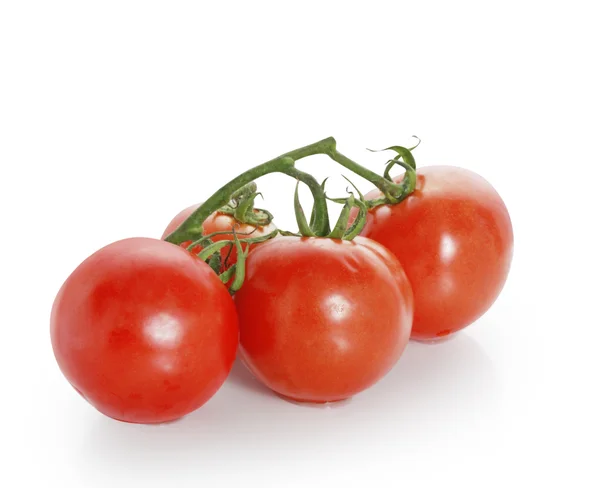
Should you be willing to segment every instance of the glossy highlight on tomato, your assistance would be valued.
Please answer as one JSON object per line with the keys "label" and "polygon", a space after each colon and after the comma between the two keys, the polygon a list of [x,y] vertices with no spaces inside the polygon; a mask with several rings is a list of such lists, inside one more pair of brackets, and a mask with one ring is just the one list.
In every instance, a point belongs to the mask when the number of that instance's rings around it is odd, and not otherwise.
{"label": "glossy highlight on tomato", "polygon": [[[413,288],[415,305],[412,338],[427,341],[439,339],[466,327],[487,311],[497,298],[507,278],[513,254],[513,232],[510,217],[504,202],[492,186],[482,177],[468,170],[450,166],[431,166],[418,169],[416,190],[399,204],[378,206],[368,211],[367,222],[361,234],[384,245],[399,259]],[[379,190],[373,190],[364,197],[371,200],[382,196]],[[394,180],[400,183],[403,175]]]}
{"label": "glossy highlight on tomato", "polygon": [[322,403],[346,399],[370,387],[387,373],[399,359],[409,339],[413,309],[411,288],[399,262],[390,252],[378,243],[359,237],[352,241],[323,238],[302,238],[282,237],[266,242],[248,255],[245,284],[234,296],[240,323],[240,352],[242,360],[257,378],[281,396],[298,401]]}
{"label": "glossy highlight on tomato", "polygon": [[[269,234],[276,229],[275,224],[271,223],[265,226],[255,226],[239,222],[231,215],[217,211],[210,215],[203,223],[203,234],[206,235],[216,232],[221,232],[235,230],[239,238],[250,237],[261,237]],[[201,204],[199,203],[186,208],[176,215],[168,225],[163,233],[161,239],[165,238],[179,227]],[[237,252],[235,248],[226,247],[221,250],[221,254],[223,265],[223,271],[237,262]],[[217,235],[211,238],[213,242],[224,240],[233,240],[233,233],[229,233]],[[179,246],[187,248],[193,241],[184,241]],[[198,253],[202,249],[201,246],[195,246],[191,252]],[[250,244],[251,249],[261,245],[262,243]],[[242,248],[245,249],[248,244],[242,242]]]}
{"label": "glossy highlight on tomato", "polygon": [[227,290],[207,264],[178,246],[160,240],[145,238],[132,238],[113,243],[99,250],[79,265],[62,286],[54,302],[51,317],[51,339],[55,356],[61,370],[73,387],[91,404],[106,415],[119,420],[138,423],[157,423],[171,421],[192,412],[212,397],[227,377],[234,361],[239,336],[235,306]]}

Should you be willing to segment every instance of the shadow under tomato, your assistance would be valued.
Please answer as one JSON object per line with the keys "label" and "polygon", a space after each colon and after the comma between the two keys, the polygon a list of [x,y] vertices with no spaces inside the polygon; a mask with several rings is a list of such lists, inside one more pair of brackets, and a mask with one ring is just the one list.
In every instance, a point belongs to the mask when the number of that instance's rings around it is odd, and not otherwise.
{"label": "shadow under tomato", "polygon": [[446,409],[468,405],[470,410],[491,406],[496,400],[497,384],[493,363],[480,344],[465,332],[459,332],[434,343],[425,343],[417,341],[410,341],[405,352],[391,372],[370,390],[374,401],[378,398],[382,404],[395,409],[405,410],[413,416],[439,413]]}
{"label": "shadow under tomato", "polygon": [[479,343],[463,332],[446,343],[430,345],[411,342],[399,362],[387,376],[372,388],[335,408],[303,408],[294,403],[284,401],[255,379],[237,359],[230,376],[219,392],[201,408],[181,420],[167,424],[151,425],[126,424],[98,415],[96,422],[87,428],[83,427],[82,448],[74,466],[84,472],[101,471],[107,466],[117,464],[132,475],[141,469],[151,475],[174,469],[199,470],[235,459],[239,468],[268,458],[273,462],[299,452],[313,456],[316,448],[322,453],[356,449],[393,442],[396,449],[412,452],[416,445],[426,445],[425,440],[440,436],[456,435],[463,425],[469,428],[477,421],[486,421],[497,402],[497,385],[493,364]]}

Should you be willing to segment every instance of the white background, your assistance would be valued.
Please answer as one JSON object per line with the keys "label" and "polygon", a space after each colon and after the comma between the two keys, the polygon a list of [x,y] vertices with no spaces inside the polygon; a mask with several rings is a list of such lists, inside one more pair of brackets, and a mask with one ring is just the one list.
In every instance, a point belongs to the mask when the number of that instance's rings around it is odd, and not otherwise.
{"label": "white background", "polygon": [[[564,486],[597,486],[599,341],[598,178],[600,121],[597,18],[591,1],[395,2],[137,2],[1,1],[0,5],[1,331],[1,486],[120,487],[497,486],[544,485],[553,480]],[[450,342],[432,346],[411,343],[395,369],[378,386],[334,408],[299,407],[269,394],[237,364],[229,380],[209,403],[180,422],[162,426],[125,425],[101,416],[70,388],[55,363],[49,342],[49,310],[60,284],[87,255],[116,239],[132,236],[157,236],[178,210],[204,198],[239,172],[288,150],[334,135],[341,151],[380,172],[386,156],[367,153],[364,148],[410,143],[414,133],[424,140],[415,153],[418,165],[457,164],[479,172],[497,188],[510,210],[515,230],[515,254],[510,278],[499,300],[484,317]],[[294,230],[291,208],[293,180],[270,175],[259,182],[278,225]],[[318,157],[298,164],[319,178],[332,174],[330,193],[341,194],[346,186],[336,165]]]}

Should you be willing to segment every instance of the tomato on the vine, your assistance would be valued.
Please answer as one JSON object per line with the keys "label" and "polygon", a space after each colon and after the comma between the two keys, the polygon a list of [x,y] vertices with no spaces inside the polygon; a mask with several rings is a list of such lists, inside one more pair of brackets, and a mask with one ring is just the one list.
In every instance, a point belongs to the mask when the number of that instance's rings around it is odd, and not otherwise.
{"label": "tomato on the vine", "polygon": [[[412,336],[416,340],[434,340],[444,337],[469,325],[489,309],[498,296],[507,278],[513,253],[513,232],[510,218],[504,202],[492,186],[481,176],[462,168],[446,166],[432,166],[417,169],[416,189],[405,200],[395,205],[381,205],[370,210],[367,215],[367,222],[361,234],[383,244],[399,259],[413,288],[415,309]],[[374,190],[364,196],[369,200],[381,197],[381,192]],[[402,182],[403,174],[394,181]]]}
{"label": "tomato on the vine", "polygon": [[132,238],[119,241],[102,248],[79,265],[62,286],[54,302],[51,317],[51,336],[54,353],[61,370],[73,387],[90,403],[106,415],[122,421],[141,423],[157,423],[173,420],[192,412],[214,395],[228,375],[235,357],[239,335],[235,307],[232,299],[218,277],[206,263],[179,247],[160,240],[144,238]]}
{"label": "tomato on the vine", "polygon": [[[231,215],[217,211],[209,216],[203,223],[203,234],[206,235],[216,232],[222,232],[235,230],[239,238],[250,237],[250,238],[261,237],[269,234],[277,228],[273,223],[263,226],[256,226],[239,222]],[[177,229],[201,204],[197,204],[186,208],[176,215],[167,226],[161,238],[162,240]],[[233,245],[231,248],[226,247],[221,250],[221,254],[223,265],[223,271],[237,262],[237,253],[236,249]],[[210,238],[214,242],[225,240],[232,240],[234,235],[230,232],[224,234],[220,234]],[[181,243],[180,246],[186,248],[193,242],[188,240]],[[191,251],[197,253],[201,250],[201,246],[195,246]],[[262,244],[250,244],[251,249]],[[241,248],[245,249],[248,244],[243,243]]]}
{"label": "tomato on the vine", "polygon": [[409,340],[413,306],[411,288],[399,262],[389,251],[376,242],[360,237],[352,241],[324,238],[303,238],[285,236],[266,242],[250,254],[246,262],[246,281],[234,297],[240,323],[240,352],[242,360],[256,377],[277,393],[292,400],[321,403],[341,400],[352,396],[370,387],[387,373],[396,363]]}

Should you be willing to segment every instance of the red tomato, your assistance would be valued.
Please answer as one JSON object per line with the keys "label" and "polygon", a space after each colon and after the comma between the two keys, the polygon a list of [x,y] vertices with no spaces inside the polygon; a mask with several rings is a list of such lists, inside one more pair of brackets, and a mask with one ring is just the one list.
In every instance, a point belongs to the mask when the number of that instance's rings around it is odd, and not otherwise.
{"label": "red tomato", "polygon": [[[272,223],[266,226],[258,227],[248,224],[244,224],[237,221],[232,215],[221,213],[217,211],[210,215],[203,223],[204,235],[220,231],[228,231],[235,228],[239,238],[247,238],[260,237],[269,234],[275,230],[276,226]],[[165,238],[179,227],[201,204],[195,204],[183,210],[173,218],[163,233],[161,239]],[[237,252],[234,246],[230,251],[229,247],[225,247],[221,252],[224,270],[237,262]],[[232,240],[234,236],[230,233],[215,236],[211,239],[215,242],[223,240]],[[187,248],[193,241],[185,241],[179,245]],[[201,250],[201,246],[196,246],[192,251],[196,253]],[[252,249],[262,243],[250,245]],[[245,249],[247,244],[242,244],[242,248]],[[227,266],[225,266],[225,260],[227,257]]]}
{"label": "red tomato", "polygon": [[238,339],[237,317],[234,304],[226,289],[209,266],[183,249],[163,241],[145,238],[133,238],[116,242],[101,249],[85,260],[66,280],[55,299],[51,317],[51,336],[54,353],[60,368],[67,379],[84,398],[101,412],[118,420],[140,423],[156,423],[174,420],[195,410],[212,397],[226,379],[235,358]]}
{"label": "red tomato", "polygon": [[278,237],[263,244],[247,257],[246,282],[234,298],[240,321],[240,353],[243,361],[255,376],[278,394],[294,400],[320,403],[342,400],[365,390],[385,375],[399,359],[409,339],[412,317],[412,292],[407,279],[399,263],[389,251],[375,242],[359,237],[352,242],[325,238]]}
{"label": "red tomato", "polygon": [[[383,205],[370,210],[367,217],[367,223],[361,234],[383,244],[399,259],[413,288],[415,309],[412,336],[416,340],[434,340],[448,335],[469,325],[489,309],[499,294],[507,278],[513,253],[513,232],[509,214],[500,196],[486,180],[471,171],[451,166],[432,166],[419,169],[416,190],[404,201],[396,205]],[[364,196],[369,200],[382,196],[377,189]],[[403,175],[394,180],[400,182]]]}

